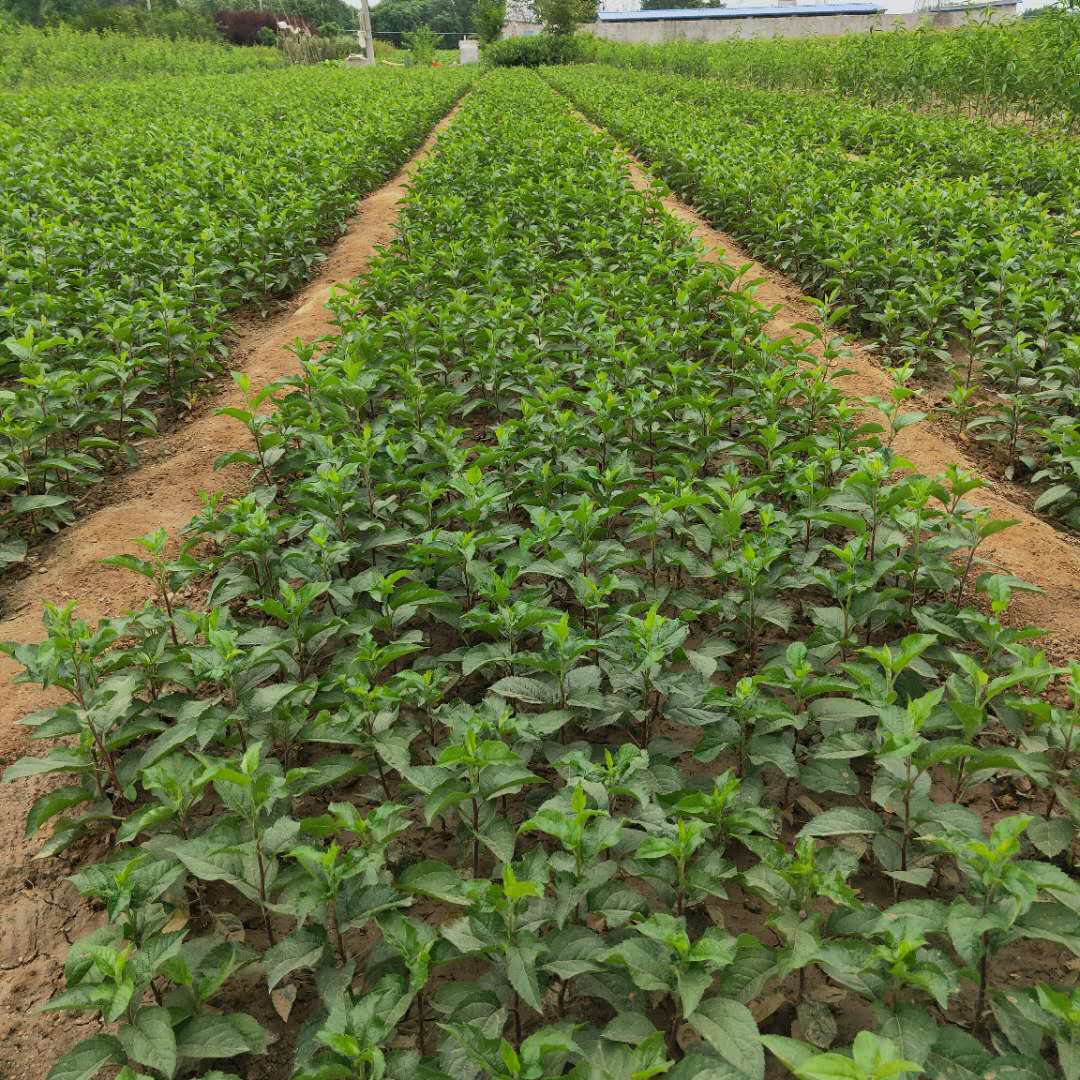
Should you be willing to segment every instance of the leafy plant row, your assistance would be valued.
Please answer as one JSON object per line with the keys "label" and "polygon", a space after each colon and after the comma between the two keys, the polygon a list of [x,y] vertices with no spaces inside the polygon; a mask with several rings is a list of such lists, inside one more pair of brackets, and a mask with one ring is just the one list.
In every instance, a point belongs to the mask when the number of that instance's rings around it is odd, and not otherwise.
{"label": "leafy plant row", "polygon": [[944,109],[1009,123],[1024,121],[1075,132],[1080,121],[1080,20],[1065,2],[1032,18],[999,23],[972,21],[960,29],[853,33],[834,38],[733,40],[715,44],[672,42],[656,45],[629,45],[600,40],[589,51],[602,62],[646,70],[715,77],[770,89],[816,90],[853,96],[873,104],[897,104],[912,108]]}
{"label": "leafy plant row", "polygon": [[[9,768],[7,780],[50,774],[63,781],[35,802],[26,829],[51,828],[41,854],[84,858],[74,885],[106,908],[108,924],[71,948],[65,988],[45,1007],[84,1011],[106,1025],[56,1064],[53,1080],[122,1067],[124,1080],[188,1075],[278,1042],[296,1079],[764,1078],[767,1049],[799,1077],[995,1076],[1029,1080],[1076,1075],[1077,995],[1056,985],[1064,956],[1080,952],[1080,890],[1069,874],[1080,812],[1073,778],[1080,676],[1048,665],[1033,632],[1005,625],[1014,581],[981,573],[978,546],[1001,526],[963,501],[979,482],[955,470],[935,479],[910,474],[890,446],[913,417],[886,401],[887,429],[864,425],[810,356],[762,334],[768,315],[725,267],[702,263],[685,229],[631,185],[624,162],[531,72],[502,70],[484,78],[414,179],[396,241],[336,304],[341,333],[327,351],[298,346],[302,373],[279,388],[276,413],[260,414],[265,392],[236,414],[250,428],[253,489],[238,499],[211,498],[177,557],[161,533],[144,539],[145,557],[114,560],[156,583],[160,603],[91,628],[69,608],[47,610],[44,643],[9,647],[31,680],[67,689],[68,702],[26,718],[34,737],[63,743]],[[1002,980],[1033,940],[1051,960],[1020,983]],[[989,793],[1025,800],[1029,813],[980,818]],[[175,593],[195,577],[207,579],[207,609],[177,607]],[[231,1066],[256,1077],[257,1060]]]}
{"label": "leafy plant row", "polygon": [[738,90],[707,80],[583,67],[549,70],[548,78],[653,165],[664,179],[747,245],[756,257],[790,275],[829,305],[830,318],[843,320],[880,345],[886,358],[906,370],[938,380],[947,371],[952,389],[942,394],[942,409],[1013,475],[1043,486],[1034,505],[1080,527],[1080,304],[1080,218],[1077,213],[1080,172],[1073,146],[1036,143],[972,123],[864,108],[824,97]]}
{"label": "leafy plant row", "polygon": [[276,50],[262,47],[234,48],[215,42],[180,40],[107,32],[80,32],[60,25],[43,29],[22,25],[7,24],[0,36],[0,88],[9,89],[75,83],[98,83],[105,79],[136,79],[150,77],[217,75],[281,67],[285,61]]}
{"label": "leafy plant row", "polygon": [[399,166],[461,92],[470,76],[459,72],[367,73],[321,70],[99,85],[91,89],[42,91],[0,99],[0,276],[5,284],[0,313],[0,565],[23,558],[27,538],[70,522],[79,496],[112,467],[135,459],[137,442],[153,435],[161,412],[174,417],[188,407],[200,382],[221,371],[227,310],[283,294],[309,275],[322,256],[319,245],[337,232],[358,200]]}

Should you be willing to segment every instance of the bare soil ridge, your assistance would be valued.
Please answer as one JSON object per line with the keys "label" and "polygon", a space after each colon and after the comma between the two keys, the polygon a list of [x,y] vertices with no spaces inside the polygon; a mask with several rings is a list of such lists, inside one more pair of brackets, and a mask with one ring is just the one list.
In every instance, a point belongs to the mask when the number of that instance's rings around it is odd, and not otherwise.
{"label": "bare soil ridge", "polygon": [[[79,614],[93,622],[139,606],[152,596],[148,583],[128,572],[100,565],[104,556],[137,551],[131,539],[161,527],[176,536],[201,508],[199,492],[224,488],[240,490],[247,480],[242,470],[216,472],[213,467],[218,456],[246,442],[242,428],[231,418],[215,414],[218,408],[244,406],[243,393],[231,382],[191,421],[148,447],[153,459],[113,482],[104,505],[67,528],[33,574],[13,583],[3,599],[7,617],[0,621],[0,640],[30,642],[42,639],[41,611],[44,603],[77,600]],[[65,880],[63,860],[32,861],[41,839],[24,840],[24,819],[32,801],[56,782],[43,778],[0,787],[0,1080],[38,1080],[67,1046],[92,1033],[96,1025],[71,1014],[31,1017],[30,1010],[48,998],[62,981],[62,967],[69,943],[100,921]],[[232,369],[249,376],[253,391],[297,370],[297,360],[288,348],[297,338],[310,343],[334,329],[327,303],[333,288],[362,274],[380,247],[391,240],[409,180],[461,106],[455,106],[434,128],[420,148],[392,179],[363,199],[340,240],[331,249],[318,274],[283,310],[243,334],[231,354]],[[0,655],[0,677],[6,685],[0,705],[0,771],[31,748],[18,721],[30,711],[57,703],[63,696],[30,684],[14,684],[19,665]]]}

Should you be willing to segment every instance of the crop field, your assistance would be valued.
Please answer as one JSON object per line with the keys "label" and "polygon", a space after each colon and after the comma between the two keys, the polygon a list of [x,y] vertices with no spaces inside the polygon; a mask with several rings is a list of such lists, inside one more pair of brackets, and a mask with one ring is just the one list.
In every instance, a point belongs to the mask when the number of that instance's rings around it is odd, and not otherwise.
{"label": "crop field", "polygon": [[[106,560],[148,599],[86,619],[74,600],[46,604],[43,633],[0,646],[36,692],[0,794],[25,791],[27,862],[8,855],[0,880],[68,904],[59,961],[19,993],[56,1027],[48,1060],[23,1016],[0,1069],[36,1080],[704,1080],[1075,1079],[1080,1076],[1080,885],[1075,874],[1080,663],[1015,614],[1030,585],[985,557],[1008,523],[975,501],[987,480],[956,465],[922,476],[896,442],[925,417],[912,390],[959,371],[963,430],[984,439],[1065,528],[1080,505],[1079,456],[1052,437],[1076,429],[1078,165],[1066,144],[958,120],[772,91],[735,94],[718,81],[585,65],[532,72],[290,70],[177,80],[165,94],[140,82],[0,102],[12,196],[5,205],[9,545],[70,520],[77,495],[167,414],[183,412],[200,382],[225,366],[225,313],[292,292],[364,194],[386,180],[462,97],[431,148],[413,159],[393,237],[331,301],[333,333],[293,344],[294,375],[257,387],[240,366],[235,443],[224,458],[246,481],[210,495],[181,538],[157,529]],[[767,331],[774,313],[733,265],[712,258],[627,156],[625,145],[770,266],[827,298],[815,345]],[[902,370],[873,410],[839,390],[841,321]],[[1002,409],[1023,410],[1020,435],[1000,439]],[[37,99],[57,118],[46,131],[28,125]],[[0,932],[0,1026],[8,965]]]}
{"label": "crop field", "polygon": [[175,419],[189,408],[203,381],[222,372],[222,341],[229,311],[244,305],[263,306],[309,277],[321,257],[321,244],[337,235],[359,196],[385,179],[405,160],[466,85],[461,71],[373,75],[360,98],[349,72],[321,69],[203,77],[117,82],[0,96],[0,188],[0,269],[5,285],[0,317],[0,370],[5,380],[0,433],[0,564],[22,560],[27,542],[72,521],[79,496],[110,470],[136,459],[136,443],[154,434],[160,418]]}
{"label": "crop field", "polygon": [[1080,161],[1074,140],[1037,141],[1020,132],[948,118],[866,107],[823,96],[737,89],[717,81],[581,67],[552,71],[550,79],[655,168],[660,175],[767,265],[781,270],[843,314],[846,323],[880,346],[883,359],[933,387],[940,411],[999,466],[1002,474],[1033,483],[1034,507],[1080,527],[1080,428],[1077,417],[1080,370]]}
{"label": "crop field", "polygon": [[1066,3],[1042,10],[1038,16],[997,24],[984,19],[969,19],[964,26],[952,32],[890,30],[890,17],[883,18],[881,32],[806,39],[776,38],[729,40],[715,44],[679,40],[659,45],[630,45],[600,40],[593,49],[593,59],[636,68],[719,78],[735,83],[772,89],[798,89],[850,96],[875,104],[900,104],[908,108],[941,110],[1005,122],[1021,120],[1036,127],[1077,132],[1080,128],[1080,23]]}
{"label": "crop field", "polygon": [[153,78],[215,74],[219,75],[281,67],[285,61],[278,50],[264,47],[237,49],[210,42],[144,37],[113,33],[89,33],[66,29],[60,26],[43,30],[28,26],[6,27],[0,35],[0,87],[4,89],[75,83],[98,84],[105,80]]}

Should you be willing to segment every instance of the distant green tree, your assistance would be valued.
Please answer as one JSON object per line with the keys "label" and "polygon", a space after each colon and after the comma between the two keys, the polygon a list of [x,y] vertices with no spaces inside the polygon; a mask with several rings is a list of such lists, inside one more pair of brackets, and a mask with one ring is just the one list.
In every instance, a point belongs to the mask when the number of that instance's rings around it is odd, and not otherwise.
{"label": "distant green tree", "polygon": [[[331,33],[355,31],[359,24],[359,14],[356,8],[342,0],[280,0],[280,7],[283,12],[300,16],[310,25],[319,29],[320,33]],[[242,2],[246,5],[251,0],[234,0],[234,4],[238,6]],[[267,8],[274,5],[267,0]]]}
{"label": "distant green tree", "polygon": [[598,9],[598,0],[532,0],[532,6],[547,32],[558,36],[573,34],[578,25],[595,21]]}
{"label": "distant green tree", "polygon": [[0,9],[17,21],[40,26],[45,24],[71,20],[87,9],[99,6],[80,0],[0,0]]}
{"label": "distant green tree", "polygon": [[439,41],[439,37],[430,27],[422,26],[415,30],[403,35],[402,44],[409,51],[411,62],[414,66],[430,66],[435,57]]}
{"label": "distant green tree", "polygon": [[425,24],[426,19],[432,6],[431,0],[384,0],[371,10],[372,29],[375,33],[399,35],[410,32]]}
{"label": "distant green tree", "polygon": [[477,0],[473,11],[471,28],[485,45],[499,39],[502,30],[506,21],[506,5],[505,0]]}
{"label": "distant green tree", "polygon": [[[279,11],[285,15],[297,16],[321,33],[330,34],[355,31],[359,24],[358,10],[343,0],[264,0],[260,6],[250,0],[185,0],[209,13],[224,10],[251,9],[258,6],[268,11]],[[150,0],[155,4],[159,0]]]}
{"label": "distant green tree", "polygon": [[440,34],[455,37],[471,31],[473,23],[473,13],[477,0],[382,0],[372,11],[372,27],[375,34],[394,35],[397,43],[401,40],[399,36],[425,26]]}
{"label": "distant green tree", "polygon": [[[20,22],[41,26],[46,24],[65,23],[79,29],[91,29],[176,38],[181,37],[211,39],[219,36],[211,17],[215,11],[254,8],[252,0],[150,0],[149,6],[144,0],[0,0],[0,13]],[[300,17],[322,33],[331,34],[353,31],[358,25],[358,12],[344,0],[265,0],[264,8]]]}
{"label": "distant green tree", "polygon": [[172,0],[154,0],[148,5],[145,0],[0,0],[0,15],[19,22],[40,26],[64,23],[76,29],[104,31],[180,39],[217,40],[220,36],[205,4]]}

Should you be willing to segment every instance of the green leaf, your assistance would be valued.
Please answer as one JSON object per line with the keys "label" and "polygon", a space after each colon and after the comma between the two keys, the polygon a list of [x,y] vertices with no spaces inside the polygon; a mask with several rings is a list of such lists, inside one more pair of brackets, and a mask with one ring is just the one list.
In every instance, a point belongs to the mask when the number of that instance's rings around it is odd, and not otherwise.
{"label": "green leaf", "polygon": [[1028,911],[1018,918],[1013,929],[1024,937],[1052,941],[1063,945],[1075,954],[1080,957],[1080,918],[1070,909],[1059,903],[1034,903]]}
{"label": "green leaf", "polygon": [[174,816],[171,807],[161,804],[152,804],[137,811],[127,818],[117,831],[116,840],[120,843],[125,843],[134,839],[141,832],[170,820]]}
{"label": "green leaf", "polygon": [[559,699],[557,689],[535,679],[516,676],[508,676],[500,680],[491,687],[491,692],[503,697],[533,704],[553,705],[557,704]]}
{"label": "green leaf", "polygon": [[709,988],[713,980],[712,974],[702,966],[698,965],[677,972],[676,983],[681,1005],[681,1010],[684,1016],[690,1016],[699,1006],[701,999]]}
{"label": "green leaf", "polygon": [[461,662],[462,677],[466,677],[487,664],[505,661],[510,655],[510,647],[508,642],[487,642],[475,646],[467,650],[463,656]]}
{"label": "green leaf", "polygon": [[52,1012],[91,1009],[105,1011],[111,1007],[115,993],[113,984],[87,981],[70,986],[36,1007],[35,1012]]}
{"label": "green leaf", "polygon": [[123,1063],[124,1059],[123,1047],[117,1039],[108,1035],[96,1035],[81,1042],[61,1057],[49,1071],[47,1080],[91,1080],[106,1065]]}
{"label": "green leaf", "polygon": [[869,704],[850,698],[823,698],[816,699],[809,704],[809,712],[818,719],[859,719],[878,715],[879,710]]}
{"label": "green leaf", "polygon": [[193,840],[173,845],[172,852],[196,878],[205,881],[224,881],[235,888],[252,901],[258,901],[258,889],[243,877],[239,858],[235,855],[218,850],[210,843],[199,837]]}
{"label": "green leaf", "polygon": [[704,1001],[688,1019],[690,1024],[736,1072],[740,1080],[763,1080],[765,1073],[765,1060],[756,1022],[746,1006],[729,998],[715,997]]}
{"label": "green leaf", "polygon": [[818,1055],[817,1050],[813,1047],[796,1039],[780,1036],[765,1035],[760,1037],[760,1041],[790,1072],[795,1073],[805,1063]]}
{"label": "green leaf", "polygon": [[895,880],[920,887],[926,887],[932,879],[934,872],[932,868],[927,868],[914,869],[906,871],[893,870],[884,872],[890,877]]}
{"label": "green leaf", "polygon": [[482,829],[479,838],[485,847],[492,852],[498,862],[507,865],[513,861],[516,839],[513,823],[504,818],[496,817]]}
{"label": "green leaf", "polygon": [[636,1012],[620,1012],[613,1018],[603,1030],[603,1037],[611,1041],[622,1042],[632,1045],[637,1045],[656,1033],[656,1029],[652,1022],[642,1013]]}
{"label": "green leaf", "polygon": [[121,1025],[117,1031],[117,1037],[130,1059],[172,1077],[177,1066],[177,1045],[168,1009],[156,1007],[146,1007],[139,1010],[130,1024]]}
{"label": "green leaf", "polygon": [[80,803],[88,801],[94,797],[92,792],[79,785],[72,785],[55,789],[45,794],[35,801],[27,817],[25,828],[25,836],[30,837],[49,819]]}
{"label": "green leaf", "polygon": [[115,1080],[154,1080],[156,1079],[142,1072],[138,1072],[129,1066],[124,1066],[116,1076]]}
{"label": "green leaf", "polygon": [[910,1004],[900,1004],[879,1024],[878,1033],[895,1044],[901,1057],[921,1065],[925,1063],[938,1034],[938,1026],[933,1017],[925,1008]]}
{"label": "green leaf", "polygon": [[1056,817],[1048,821],[1044,818],[1040,817],[1032,821],[1025,834],[1027,838],[1038,851],[1047,858],[1054,858],[1068,847],[1073,838],[1075,827],[1069,819],[1064,817]]}
{"label": "green leaf", "polygon": [[128,554],[118,554],[101,559],[102,565],[124,569],[149,579],[153,579],[155,575],[154,563]]}
{"label": "green leaf", "polygon": [[79,772],[88,770],[90,766],[88,759],[84,754],[64,748],[57,748],[44,757],[23,757],[10,766],[4,773],[2,779],[5,783],[32,776],[64,771],[74,771]]}
{"label": "green leaf", "polygon": [[411,899],[400,894],[389,885],[362,886],[354,889],[350,882],[344,890],[339,900],[341,927],[345,929],[363,925],[382,912],[408,906],[412,903]]}
{"label": "green leaf", "polygon": [[203,1014],[194,1016],[182,1022],[176,1030],[176,1046],[180,1057],[200,1059],[232,1057],[244,1053],[262,1053],[266,1045],[267,1033],[252,1017],[241,1013],[227,1014]]}
{"label": "green leaf", "polygon": [[874,811],[851,807],[838,807],[826,811],[815,817],[800,830],[797,838],[812,837],[822,837],[861,834],[873,835],[881,831],[882,825],[880,818]]}
{"label": "green leaf", "polygon": [[[1007,991],[995,991],[991,996],[991,1009],[1001,1031],[1015,1048],[1023,1054],[1030,1057],[1039,1056],[1045,1033],[1040,1025],[1032,1022],[1028,1012],[1039,1007],[1030,999],[1031,991],[1024,989]],[[1030,1005],[1028,1009],[1020,1007],[1026,1003]]]}
{"label": "green leaf", "polygon": [[892,422],[893,429],[898,432],[905,428],[921,422],[928,414],[924,412],[913,411],[897,415]]}
{"label": "green leaf", "polygon": [[927,1075],[936,1080],[984,1080],[985,1073],[994,1056],[976,1039],[952,1025],[941,1028],[926,1063]]}
{"label": "green leaf", "polygon": [[1033,504],[1034,511],[1040,511],[1067,496],[1070,496],[1075,490],[1074,486],[1066,483],[1060,483],[1052,486],[1040,494]]}
{"label": "green leaf", "polygon": [[0,567],[4,567],[22,562],[25,558],[27,553],[27,544],[23,539],[8,539],[0,541]]}
{"label": "green leaf", "polygon": [[522,1000],[538,1013],[542,1012],[539,984],[536,971],[536,964],[540,946],[512,944],[506,951],[507,965],[507,977]]}
{"label": "green leaf", "polygon": [[43,509],[49,509],[64,505],[70,502],[70,497],[62,494],[38,494],[34,495],[15,496],[11,500],[11,509],[13,513],[19,515]]}
{"label": "green leaf", "polygon": [[632,938],[621,942],[608,950],[604,956],[605,962],[621,964],[625,967],[635,986],[642,990],[651,991],[664,991],[669,989],[670,983],[661,946],[651,941]]}
{"label": "green leaf", "polygon": [[621,882],[614,882],[599,889],[588,898],[593,912],[603,917],[609,926],[615,928],[623,926],[637,915],[646,912],[647,904],[641,893]]}
{"label": "green leaf", "polygon": [[287,975],[300,968],[315,968],[327,947],[328,941],[325,929],[317,924],[311,924],[295,930],[263,954],[262,961],[267,980],[267,989],[272,991]]}
{"label": "green leaf", "polygon": [[819,1054],[806,1062],[795,1072],[801,1080],[866,1080],[871,1075],[862,1071],[853,1060],[837,1053]]}
{"label": "green leaf", "polygon": [[464,883],[458,872],[444,862],[437,860],[423,860],[406,868],[398,877],[397,886],[406,893],[416,893],[432,897],[452,904],[463,905],[469,904],[469,900],[464,891]]}
{"label": "green leaf", "polygon": [[1058,1060],[1065,1080],[1080,1080],[1080,1036],[1074,1027],[1069,1032],[1057,1035],[1054,1040],[1058,1055]]}

